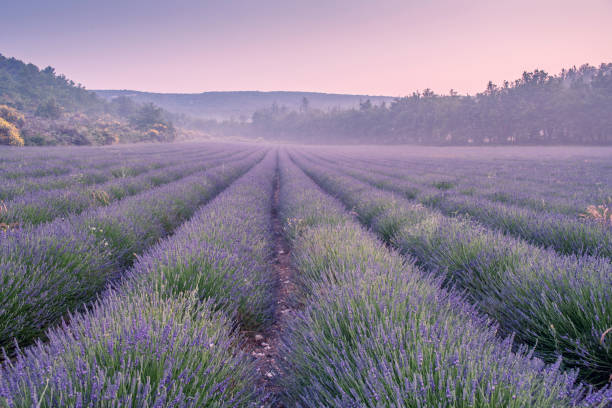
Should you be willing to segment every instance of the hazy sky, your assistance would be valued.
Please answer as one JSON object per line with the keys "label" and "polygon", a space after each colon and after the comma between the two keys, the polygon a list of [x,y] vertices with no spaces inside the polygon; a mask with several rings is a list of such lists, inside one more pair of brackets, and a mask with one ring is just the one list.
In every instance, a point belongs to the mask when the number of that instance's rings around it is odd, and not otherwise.
{"label": "hazy sky", "polygon": [[198,92],[216,90],[282,90],[403,95],[428,87],[445,94],[451,87],[462,93],[481,91],[489,79],[500,84],[503,79],[515,79],[525,70],[540,68],[556,74],[564,67],[586,63],[612,62],[612,0],[455,0],[213,0],[0,0],[0,53],[44,67],[48,65],[90,89],[132,89],[163,92]]}

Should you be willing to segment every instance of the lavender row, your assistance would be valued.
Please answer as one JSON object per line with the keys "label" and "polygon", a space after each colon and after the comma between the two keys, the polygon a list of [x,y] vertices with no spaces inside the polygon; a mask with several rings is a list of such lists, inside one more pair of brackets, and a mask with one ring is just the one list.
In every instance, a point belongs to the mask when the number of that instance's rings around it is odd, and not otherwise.
{"label": "lavender row", "polygon": [[[54,176],[38,178],[29,178],[6,181],[0,187],[0,197],[4,198],[4,207],[11,207],[10,202],[6,199],[14,199],[18,197],[23,201],[35,201],[38,195],[56,195],[61,194],[63,190],[93,188],[97,185],[113,181],[118,182],[122,179],[139,176],[148,172],[170,167],[180,162],[210,158],[219,158],[228,157],[228,153],[223,156],[200,151],[190,154],[168,155],[152,158],[142,157],[134,158],[129,161],[112,161],[113,164],[101,170],[92,164],[90,169],[83,171],[77,171],[64,176]],[[99,166],[108,162],[103,161],[97,164]]]}
{"label": "lavender row", "polygon": [[[395,160],[385,161],[374,158],[370,159],[353,157],[343,160],[344,164],[365,165],[378,173],[384,174],[423,186],[470,197],[476,197],[532,209],[537,211],[552,212],[576,217],[585,211],[588,205],[603,203],[612,193],[612,187],[606,177],[607,166],[604,160],[581,160],[575,159],[563,161],[558,159],[543,162],[531,159],[505,159],[489,160],[482,158],[475,160],[462,160],[450,158],[438,159],[412,159],[407,162]],[[336,161],[337,157],[332,158],[328,155],[328,159]]]}
{"label": "lavender row", "polygon": [[[48,153],[36,157],[24,158],[16,162],[7,162],[0,166],[0,179],[4,182],[10,181],[29,180],[49,178],[65,178],[77,173],[91,170],[104,170],[110,166],[124,162],[143,161],[154,161],[170,157],[180,157],[195,151],[200,152],[222,152],[228,150],[239,150],[232,146],[203,145],[199,144],[174,147],[166,150],[160,149],[152,150],[146,146],[135,148],[117,148],[112,150],[98,147],[94,149],[84,151],[79,148],[75,149],[67,148],[59,149],[47,148],[42,151]],[[56,155],[52,155],[55,151]]]}
{"label": "lavender row", "polygon": [[340,203],[325,194],[300,171],[285,160],[281,167],[281,213],[287,234],[293,245],[294,263],[299,272],[296,277],[299,301],[304,307],[291,323],[283,343],[283,381],[285,406],[308,407],[332,406],[345,407],[439,407],[462,406],[495,407],[545,407],[604,406],[605,393],[590,393],[585,387],[575,384],[576,373],[560,373],[558,365],[548,366],[522,348],[513,353],[512,337],[499,341],[494,327],[459,296],[441,288],[438,282],[392,252],[345,213]]}
{"label": "lavender row", "polygon": [[160,242],[142,256],[119,284],[109,290],[86,312],[71,317],[69,323],[48,332],[49,341],[32,346],[5,363],[0,372],[0,405],[14,407],[98,406],[215,407],[261,406],[263,394],[255,387],[256,372],[252,358],[239,350],[241,341],[233,330],[237,319],[241,325],[267,321],[271,315],[271,282],[267,272],[271,249],[271,216],[272,178],[276,164],[275,155],[269,154],[265,159],[207,205],[202,208],[172,236]]}
{"label": "lavender row", "polygon": [[137,176],[146,172],[167,167],[181,161],[203,158],[220,158],[230,156],[240,151],[227,149],[226,151],[216,152],[205,151],[183,152],[172,154],[162,154],[152,157],[143,156],[126,159],[119,159],[115,157],[104,159],[97,157],[90,161],[87,168],[73,168],[69,173],[58,176],[11,178],[3,180],[0,186],[0,200],[5,201],[14,199],[27,193],[33,194],[39,191],[91,186],[122,178]]}
{"label": "lavender row", "polygon": [[3,147],[0,151],[0,176],[8,171],[10,177],[22,177],[31,174],[45,173],[45,169],[52,169],[57,166],[61,167],[67,165],[71,167],[87,168],[90,163],[98,163],[113,159],[128,160],[132,158],[155,157],[166,154],[171,155],[192,150],[222,150],[231,146],[226,144],[202,143],[194,144],[176,144],[172,146],[166,145],[145,144],[99,147],[43,147],[39,148],[33,147],[26,149],[15,149]]}
{"label": "lavender row", "polygon": [[324,155],[335,161],[342,157],[343,162],[372,168],[377,172],[425,186],[440,186],[459,195],[473,196],[507,204],[511,204],[541,212],[553,212],[575,217],[583,213],[589,205],[605,204],[612,195],[612,186],[609,181],[610,167],[605,159],[588,158],[556,159],[542,159],[538,160],[510,158],[491,160],[480,158],[476,160],[464,160],[456,158],[412,158],[405,160],[389,157],[381,157],[368,151],[369,158],[364,155],[347,155],[337,151],[332,155]]}
{"label": "lavender row", "polygon": [[551,250],[544,250],[494,231],[488,230],[468,219],[450,218],[388,192],[383,191],[338,172],[303,161],[299,163],[323,188],[335,194],[349,207],[353,207],[365,224],[370,226],[382,237],[407,255],[414,256],[423,267],[440,275],[446,284],[455,286],[466,291],[469,297],[481,310],[499,323],[504,334],[514,334],[521,343],[534,347],[538,355],[551,363],[562,355],[564,366],[580,368],[581,378],[598,385],[607,384],[612,373],[612,341],[604,335],[612,325],[612,294],[609,290],[612,280],[612,266],[607,259],[589,257],[561,256]]}
{"label": "lavender row", "polygon": [[102,407],[171,407],[175,408],[220,407],[245,407],[258,400],[258,391],[254,388],[255,372],[251,358],[237,350],[238,339],[232,330],[232,322],[210,304],[198,301],[195,292],[169,299],[155,292],[143,292],[120,296],[111,293],[97,303],[86,313],[72,317],[71,324],[48,332],[48,343],[41,343],[22,352],[11,362],[5,362],[0,372],[0,406],[9,408]]}
{"label": "lavender row", "polygon": [[537,212],[531,209],[494,202],[484,198],[466,197],[460,194],[444,191],[431,186],[421,185],[394,177],[376,173],[376,168],[355,168],[351,165],[335,165],[334,167],[363,181],[380,188],[398,193],[409,199],[415,199],[421,203],[439,210],[448,216],[468,215],[483,225],[526,240],[534,244],[546,247],[550,247],[563,254],[591,255],[612,258],[612,228],[602,223],[555,213]]}
{"label": "lavender row", "polygon": [[72,149],[66,149],[72,155],[61,155],[57,157],[47,155],[43,155],[39,157],[26,158],[16,161],[4,162],[0,167],[0,177],[3,181],[12,180],[18,180],[30,178],[40,178],[48,176],[60,176],[69,174],[83,169],[92,168],[104,169],[109,161],[113,164],[119,157],[115,154],[101,150],[96,154],[92,151],[90,152],[76,151]]}
{"label": "lavender row", "polygon": [[196,157],[179,161],[175,157],[172,164],[132,177],[122,177],[92,188],[80,188],[68,187],[63,189],[42,191],[25,195],[4,203],[3,208],[0,212],[0,222],[22,226],[28,224],[35,225],[50,221],[58,217],[65,217],[72,214],[79,214],[84,211],[92,208],[110,205],[112,203],[168,183],[173,182],[190,175],[221,164],[243,158],[251,153],[238,155],[237,159],[225,157],[220,158]]}
{"label": "lavender row", "polygon": [[[66,188],[70,186],[89,185],[99,184],[115,178],[137,175],[149,170],[159,168],[172,162],[175,155],[162,154],[155,157],[132,157],[128,159],[114,156],[103,155],[89,158],[80,166],[73,166],[67,173],[60,175],[9,177],[1,177],[8,174],[0,171],[0,179],[2,183],[0,187],[0,200],[10,200],[24,193],[51,189]],[[15,165],[11,165],[14,171]],[[41,165],[37,162],[36,166]]]}
{"label": "lavender row", "polygon": [[269,152],[264,160],[200,210],[170,238],[149,252],[147,257],[140,260],[129,275],[129,279],[139,281],[141,291],[158,281],[167,283],[168,297],[188,289],[194,289],[202,300],[213,299],[213,303],[235,319],[244,330],[260,329],[271,321],[274,310],[273,294],[275,282],[270,272],[270,264],[273,251],[271,216],[273,189],[273,178],[277,163],[276,154]]}
{"label": "lavender row", "polygon": [[57,220],[39,227],[5,232],[0,234],[0,346],[12,350],[16,341],[21,345],[29,344],[43,334],[45,329],[56,322],[66,313],[92,300],[107,283],[117,277],[121,271],[132,263],[136,255],[172,231],[195,212],[198,207],[212,198],[262,158],[262,153],[256,156],[244,159],[229,166],[219,166],[105,207],[63,220]]}

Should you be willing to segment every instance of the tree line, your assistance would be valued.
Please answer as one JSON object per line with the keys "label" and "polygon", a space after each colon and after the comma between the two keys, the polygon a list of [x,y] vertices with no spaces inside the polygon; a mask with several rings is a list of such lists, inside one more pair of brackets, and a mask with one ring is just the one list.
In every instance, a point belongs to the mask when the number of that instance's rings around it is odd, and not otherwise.
{"label": "tree line", "polygon": [[541,70],[526,72],[513,82],[505,81],[500,85],[489,82],[484,91],[475,95],[460,95],[452,89],[447,95],[439,95],[429,89],[379,105],[372,104],[369,100],[362,101],[358,108],[343,110],[339,109],[324,111],[312,108],[305,99],[300,110],[292,110],[276,105],[256,111],[249,122],[206,123],[210,132],[220,134],[242,133],[253,137],[309,143],[425,144],[442,145],[521,144],[580,144],[603,145],[612,143],[612,63],[596,67],[588,65],[564,70],[559,75],[551,75]]}

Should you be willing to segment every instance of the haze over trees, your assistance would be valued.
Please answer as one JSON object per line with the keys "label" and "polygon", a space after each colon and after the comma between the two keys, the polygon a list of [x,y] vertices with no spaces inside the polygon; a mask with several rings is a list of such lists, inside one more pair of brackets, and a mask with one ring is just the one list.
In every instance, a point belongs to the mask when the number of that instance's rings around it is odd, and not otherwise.
{"label": "haze over trees", "polygon": [[268,108],[256,111],[249,123],[224,122],[208,124],[211,131],[219,134],[242,133],[255,137],[304,143],[427,144],[441,145],[514,144],[583,144],[600,145],[612,143],[612,64],[602,64],[599,68],[587,65],[562,71],[559,75],[551,75],[541,70],[526,72],[513,82],[506,81],[500,85],[489,82],[485,90],[473,96],[459,94],[452,90],[446,95],[438,95],[429,89],[385,103],[376,104],[366,99],[356,109],[325,111],[308,106],[307,100],[300,109],[291,109],[275,104]]}
{"label": "haze over trees", "polygon": [[[153,94],[128,91],[98,91],[103,97],[56,73],[52,67],[40,68],[0,54],[0,145],[82,145],[150,141],[173,141],[177,135],[174,123],[183,128],[195,129],[217,137],[238,136],[246,138],[303,143],[364,144],[487,145],[530,145],[563,144],[607,145],[612,143],[612,62],[595,67],[588,64],[563,70],[556,76],[543,71],[524,72],[520,78],[497,85],[490,81],[482,92],[472,95],[461,95],[452,89],[444,96],[427,89],[399,98],[364,96],[359,102],[358,95],[341,95],[295,92],[219,92],[196,94]],[[234,111],[242,113],[230,119],[218,120],[217,113]],[[149,101],[159,102],[173,109],[172,113]],[[256,108],[262,101],[275,101],[265,108]],[[246,108],[256,109],[247,113]]]}
{"label": "haze over trees", "polygon": [[303,98],[307,99],[312,107],[327,110],[335,108],[348,109],[359,106],[360,100],[371,99],[374,103],[391,102],[394,98],[386,96],[356,95],[348,94],[336,94],[311,92],[274,91],[270,92],[252,91],[235,91],[191,93],[164,93],[144,92],[129,90],[94,90],[98,95],[107,100],[112,100],[118,97],[124,96],[141,103],[152,103],[168,111],[202,121],[211,120],[223,121],[233,119],[239,121],[248,119],[255,111],[270,106],[275,103],[296,110],[300,108]]}

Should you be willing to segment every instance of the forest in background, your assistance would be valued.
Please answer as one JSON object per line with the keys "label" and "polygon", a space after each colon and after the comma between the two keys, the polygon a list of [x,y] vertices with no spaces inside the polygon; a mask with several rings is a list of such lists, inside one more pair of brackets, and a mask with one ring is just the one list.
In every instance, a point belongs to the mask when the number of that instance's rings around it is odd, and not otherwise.
{"label": "forest in background", "polygon": [[304,95],[301,103],[287,106],[276,102],[266,108],[256,110],[252,115],[228,120],[208,119],[179,110],[170,112],[152,103],[138,100],[124,94],[102,97],[56,72],[52,67],[42,68],[0,55],[0,145],[85,145],[176,140],[179,128],[183,138],[213,137],[290,142],[308,144],[381,144],[465,145],[612,145],[612,62],[596,67],[586,64],[578,68],[564,69],[559,75],[551,75],[541,70],[523,73],[522,77],[499,85],[489,82],[484,91],[475,95],[461,95],[451,89],[447,95],[437,94],[429,89],[415,92],[409,96],[392,99],[363,99],[356,108],[339,107],[324,109]]}
{"label": "forest in background", "polygon": [[428,89],[408,96],[377,104],[365,99],[357,109],[335,109],[326,111],[312,108],[305,98],[299,110],[293,110],[276,104],[254,113],[250,122],[227,121],[223,122],[210,121],[206,123],[206,130],[217,135],[241,134],[268,139],[302,143],[339,144],[415,144],[438,145],[543,145],[554,144],[608,145],[612,143],[612,62],[598,67],[587,65],[564,70],[559,75],[551,75],[541,70],[523,73],[522,77],[512,82],[506,80],[500,87],[490,81],[484,91],[475,95],[460,95],[452,89],[448,95],[439,95]]}
{"label": "forest in background", "polygon": [[0,54],[0,145],[102,145],[122,142],[173,141],[176,137],[176,130],[171,119],[171,114],[152,104],[140,104],[128,98],[120,97],[110,101],[106,101],[62,75],[57,75],[54,69],[50,66],[41,70],[33,64],[27,64],[14,58],[8,58]]}

